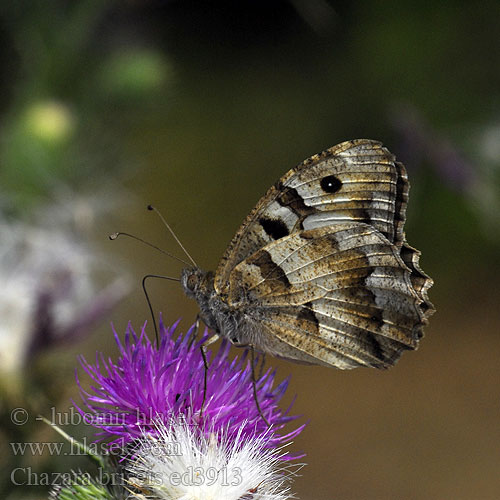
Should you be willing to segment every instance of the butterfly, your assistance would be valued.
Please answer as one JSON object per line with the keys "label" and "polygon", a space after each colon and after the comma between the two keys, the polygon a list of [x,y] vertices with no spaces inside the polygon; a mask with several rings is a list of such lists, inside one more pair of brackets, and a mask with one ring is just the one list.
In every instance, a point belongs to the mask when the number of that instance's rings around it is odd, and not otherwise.
{"label": "butterfly", "polygon": [[405,168],[380,142],[361,139],[344,142],[311,157],[289,171],[267,191],[247,217],[229,244],[215,272],[208,272],[196,267],[183,269],[181,283],[185,293],[199,303],[201,320],[218,336],[227,338],[235,345],[252,347],[257,351],[289,360],[346,369],[362,366],[385,368],[394,365],[404,350],[417,348],[423,329],[434,309],[426,294],[433,281],[419,267],[420,252],[407,244],[403,229],[408,198],[409,185]]}

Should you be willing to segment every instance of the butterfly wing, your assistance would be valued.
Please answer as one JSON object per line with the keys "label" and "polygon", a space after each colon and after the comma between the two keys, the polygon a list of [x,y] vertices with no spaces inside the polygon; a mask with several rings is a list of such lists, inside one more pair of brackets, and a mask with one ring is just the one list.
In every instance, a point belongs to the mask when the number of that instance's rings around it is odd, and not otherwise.
{"label": "butterfly wing", "polygon": [[395,162],[394,156],[378,142],[361,139],[342,143],[306,160],[285,174],[263,197],[245,220],[226,250],[217,269],[215,280],[215,288],[218,293],[227,295],[229,275],[235,266],[264,246],[297,231],[327,226],[341,222],[351,221],[370,224],[384,235],[393,244],[401,248],[404,241],[403,227],[408,195],[408,184],[406,172],[402,164]]}
{"label": "butterfly wing", "polygon": [[384,367],[394,364],[404,350],[415,348],[433,308],[426,295],[432,281],[419,267],[419,252],[407,244],[403,230],[409,187],[405,169],[379,141],[355,140],[342,143],[310,158],[288,172],[266,193],[246,219],[229,245],[216,271],[214,285],[216,293],[230,306],[243,313],[254,333],[253,343],[257,348],[285,358],[346,368],[362,365]]}
{"label": "butterfly wing", "polygon": [[428,314],[422,307],[422,300],[412,284],[411,270],[402,259],[398,248],[374,226],[361,222],[348,222],[295,232],[264,247],[236,266],[230,273],[228,304],[238,309],[254,326],[259,338],[255,339],[256,347],[285,358],[345,368],[360,366],[386,367],[394,364],[404,350],[416,347]]}

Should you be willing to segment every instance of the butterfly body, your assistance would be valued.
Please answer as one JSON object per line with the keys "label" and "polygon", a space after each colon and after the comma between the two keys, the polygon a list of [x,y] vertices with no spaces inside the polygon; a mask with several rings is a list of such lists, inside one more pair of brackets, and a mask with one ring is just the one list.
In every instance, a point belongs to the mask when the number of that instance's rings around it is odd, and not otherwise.
{"label": "butterfly body", "polygon": [[268,191],[249,215],[229,245],[215,273],[186,268],[180,278],[184,291],[199,303],[201,317],[209,328],[238,345],[252,345],[256,350],[295,361],[332,366],[343,369],[365,366],[383,368],[393,365],[405,349],[415,349],[433,308],[426,295],[432,281],[419,267],[419,252],[407,244],[403,230],[408,192],[408,183],[404,167],[378,141],[356,140],[343,143],[310,158],[287,173]]}
{"label": "butterfly body", "polygon": [[[287,359],[315,364],[321,364],[315,359],[296,351],[287,344],[262,334],[263,330],[259,327],[261,319],[259,314],[255,312],[250,316],[245,313],[245,309],[238,303],[228,303],[227,299],[220,296],[214,288],[214,273],[204,271],[198,268],[185,268],[181,276],[181,284],[187,296],[196,300],[200,309],[199,315],[205,324],[218,335],[228,339],[235,345],[240,347],[253,346],[258,351]],[[247,307],[252,308],[251,303]]]}

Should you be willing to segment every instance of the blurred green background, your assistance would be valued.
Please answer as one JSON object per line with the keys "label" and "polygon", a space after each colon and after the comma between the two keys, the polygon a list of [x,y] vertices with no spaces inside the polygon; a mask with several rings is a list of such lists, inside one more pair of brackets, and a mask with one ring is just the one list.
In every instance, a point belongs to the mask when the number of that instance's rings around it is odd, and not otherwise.
{"label": "blurred green background", "polygon": [[[62,412],[78,397],[73,375],[79,352],[92,359],[97,349],[115,356],[110,321],[122,333],[129,319],[137,329],[150,316],[139,283],[146,273],[180,275],[176,262],[132,240],[107,241],[107,235],[119,230],[136,234],[174,253],[181,254],[158,219],[144,208],[150,202],[161,210],[200,266],[212,270],[243,218],[272,183],[302,159],[349,138],[378,138],[407,165],[412,187],[406,229],[408,241],[422,251],[421,267],[436,281],[429,294],[437,309],[417,353],[407,353],[391,371],[361,370],[346,372],[268,360],[284,376],[292,374],[289,398],[298,394],[294,409],[311,421],[293,447],[307,452],[307,464],[293,488],[301,499],[500,499],[500,309],[499,305],[500,195],[500,2],[336,2],[323,0],[257,1],[51,1],[21,0],[0,5],[0,110],[2,114],[0,133],[0,341],[2,376],[1,438],[2,498],[46,498],[46,486],[14,487],[9,476],[13,468],[31,466],[35,472],[87,468],[84,457],[13,456],[9,441],[57,441],[54,431],[33,420],[37,412],[49,416],[51,406]],[[149,287],[154,306],[169,324],[182,316],[184,329],[194,320],[196,308],[174,283],[158,282]],[[10,410],[27,406],[31,416],[29,424],[19,427],[10,422]],[[79,435],[86,431],[66,427],[65,431]]]}

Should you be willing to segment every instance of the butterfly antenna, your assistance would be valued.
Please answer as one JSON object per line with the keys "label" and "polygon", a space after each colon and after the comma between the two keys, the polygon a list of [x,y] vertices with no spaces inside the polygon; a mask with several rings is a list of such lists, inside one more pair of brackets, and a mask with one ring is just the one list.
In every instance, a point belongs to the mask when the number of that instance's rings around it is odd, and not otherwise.
{"label": "butterfly antenna", "polygon": [[185,265],[190,266],[190,264],[182,259],[173,255],[157,246],[141,238],[126,232],[117,232],[109,235],[109,240],[116,240],[120,236],[126,236],[136,240],[148,246],[153,248],[166,255],[184,264]]}
{"label": "butterfly antenna", "polygon": [[142,282],[142,286],[148,305],[151,315],[155,332],[155,335],[157,347],[159,347],[159,338],[158,329],[151,301],[148,294],[146,286],[146,280],[150,278],[163,279],[173,281],[180,281],[180,279],[161,275],[148,274],[143,277]]}
{"label": "butterfly antenna", "polygon": [[148,205],[148,210],[153,211],[156,213],[168,230],[174,238],[185,254],[196,268],[198,266],[194,260],[182,244],[177,236],[173,230],[159,211],[158,209],[151,205]]}

